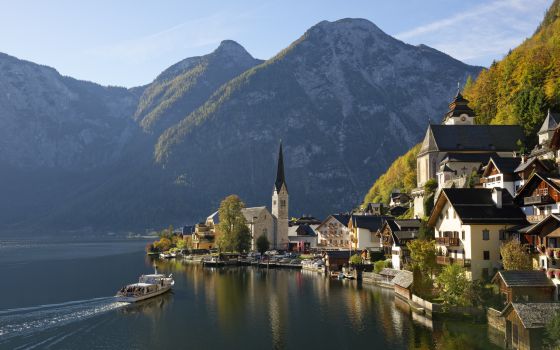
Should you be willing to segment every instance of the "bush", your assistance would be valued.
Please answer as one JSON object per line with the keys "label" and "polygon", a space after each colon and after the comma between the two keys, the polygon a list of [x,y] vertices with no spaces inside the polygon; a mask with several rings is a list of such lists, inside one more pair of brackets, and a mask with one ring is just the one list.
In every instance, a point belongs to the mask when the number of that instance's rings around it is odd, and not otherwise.
{"label": "bush", "polygon": [[375,273],[379,273],[386,267],[385,265],[385,261],[381,260],[374,263],[374,269]]}
{"label": "bush", "polygon": [[363,264],[362,263],[362,259],[360,255],[356,254],[355,254],[351,256],[349,260],[350,264],[355,265]]}

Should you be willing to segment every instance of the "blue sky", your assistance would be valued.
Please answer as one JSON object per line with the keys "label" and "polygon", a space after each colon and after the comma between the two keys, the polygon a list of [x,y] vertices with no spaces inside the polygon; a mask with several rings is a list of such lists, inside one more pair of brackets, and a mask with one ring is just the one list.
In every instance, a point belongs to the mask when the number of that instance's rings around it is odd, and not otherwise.
{"label": "blue sky", "polygon": [[322,20],[335,20],[347,17],[358,17],[370,20],[387,33],[411,44],[427,44],[467,63],[488,66],[493,59],[498,59],[533,33],[552,0],[303,0],[268,1],[264,0],[217,1],[207,0],[134,1],[130,0],[111,1],[29,0],[0,0],[0,51],[24,59],[54,67],[63,74],[100,83],[130,87],[148,83],[166,67],[186,57],[205,54],[213,50],[224,39],[234,39],[242,45],[255,57],[265,59],[269,58],[303,34],[308,28]]}

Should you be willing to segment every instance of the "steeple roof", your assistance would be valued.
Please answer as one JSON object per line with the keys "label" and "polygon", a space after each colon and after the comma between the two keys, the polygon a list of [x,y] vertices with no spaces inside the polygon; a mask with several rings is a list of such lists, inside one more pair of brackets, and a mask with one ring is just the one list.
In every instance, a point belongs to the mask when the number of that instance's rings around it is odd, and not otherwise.
{"label": "steeple roof", "polygon": [[452,102],[449,105],[449,111],[445,114],[444,121],[452,117],[457,117],[462,114],[466,114],[469,116],[474,117],[474,112],[468,105],[469,101],[463,97],[459,90],[458,90],[456,95]]}
{"label": "steeple roof", "polygon": [[560,120],[560,114],[558,113],[552,113],[549,109],[546,117],[538,133],[540,134],[543,133],[547,132],[556,128],[557,127]]}
{"label": "steeple roof", "polygon": [[282,142],[281,141],[279,148],[279,152],[277,169],[277,173],[275,183],[275,189],[278,193],[282,187],[282,185],[286,185],[286,191],[288,190],[287,185],[285,179],[284,169],[283,154]]}

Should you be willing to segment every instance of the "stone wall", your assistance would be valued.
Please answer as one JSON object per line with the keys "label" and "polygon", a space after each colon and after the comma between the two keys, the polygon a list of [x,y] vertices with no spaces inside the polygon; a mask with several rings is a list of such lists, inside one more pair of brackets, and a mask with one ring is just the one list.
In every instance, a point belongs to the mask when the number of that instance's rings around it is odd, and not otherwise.
{"label": "stone wall", "polygon": [[488,325],[500,331],[505,333],[505,318],[501,316],[501,312],[492,308],[488,308],[487,313],[487,319]]}

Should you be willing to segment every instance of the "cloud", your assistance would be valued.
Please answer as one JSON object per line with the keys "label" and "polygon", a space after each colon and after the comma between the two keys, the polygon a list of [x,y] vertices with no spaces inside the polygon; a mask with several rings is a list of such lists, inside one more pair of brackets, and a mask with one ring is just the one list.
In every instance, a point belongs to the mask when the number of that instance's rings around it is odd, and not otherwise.
{"label": "cloud", "polygon": [[488,65],[494,59],[498,59],[510,49],[518,45],[527,37],[531,35],[541,20],[545,10],[550,4],[551,0],[494,0],[494,1],[473,7],[450,17],[425,24],[395,35],[398,39],[415,44],[423,43],[446,53],[458,59],[471,63]]}
{"label": "cloud", "polygon": [[246,16],[242,14],[237,14],[233,16],[228,13],[217,13],[208,16],[187,21],[152,34],[111,44],[88,49],[85,53],[100,59],[133,63],[139,63],[151,61],[156,58],[165,57],[173,53],[180,52],[184,55],[195,49],[217,44],[225,39],[231,38],[241,31],[241,27],[236,24]]}

